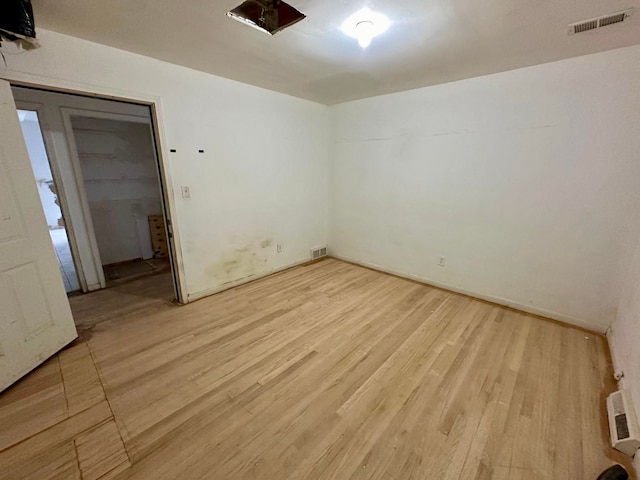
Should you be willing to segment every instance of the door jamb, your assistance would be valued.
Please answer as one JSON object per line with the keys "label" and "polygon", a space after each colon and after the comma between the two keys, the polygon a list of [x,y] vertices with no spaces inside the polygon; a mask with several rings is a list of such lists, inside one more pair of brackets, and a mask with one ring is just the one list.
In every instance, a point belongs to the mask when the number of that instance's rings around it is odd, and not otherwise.
{"label": "door jamb", "polygon": [[53,178],[62,215],[75,268],[78,281],[81,291],[86,292],[88,289],[81,258],[78,252],[78,248],[72,220],[69,214],[69,208],[66,194],[64,184],[61,180],[61,174],[55,151],[51,146],[50,132],[46,129],[42,128],[42,110],[43,104],[34,102],[16,101],[16,107],[21,110],[35,111],[37,114],[46,154]]}
{"label": "door jamb", "polygon": [[136,115],[122,114],[93,110],[72,108],[68,107],[61,107],[61,112],[73,171],[80,199],[80,205],[86,226],[92,253],[93,260],[98,276],[99,281],[102,289],[106,287],[106,281],[96,237],[94,225],[87,196],[82,169],[71,119],[72,116],[80,116],[86,118],[92,118],[114,120],[136,123],[143,123],[150,126],[150,119],[146,117],[141,117]]}

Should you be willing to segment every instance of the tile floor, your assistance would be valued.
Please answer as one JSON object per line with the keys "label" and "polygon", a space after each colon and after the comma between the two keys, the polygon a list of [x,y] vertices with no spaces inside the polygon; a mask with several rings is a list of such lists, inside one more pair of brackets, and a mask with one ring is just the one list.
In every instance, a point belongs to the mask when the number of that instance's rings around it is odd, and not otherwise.
{"label": "tile floor", "polygon": [[79,286],[71,252],[70,249],[67,234],[64,228],[49,230],[52,241],[57,257],[60,270],[67,293],[79,290]]}

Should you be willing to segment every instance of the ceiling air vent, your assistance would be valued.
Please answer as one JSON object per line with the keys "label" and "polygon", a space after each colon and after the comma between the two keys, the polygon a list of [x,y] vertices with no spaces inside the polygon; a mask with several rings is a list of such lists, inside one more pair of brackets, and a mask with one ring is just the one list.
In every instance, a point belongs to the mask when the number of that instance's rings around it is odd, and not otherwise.
{"label": "ceiling air vent", "polygon": [[306,18],[306,16],[290,5],[280,0],[246,0],[239,6],[227,12],[227,16],[235,20],[272,35]]}
{"label": "ceiling air vent", "polygon": [[599,21],[599,27],[601,27],[617,23],[623,22],[630,14],[624,13],[625,12],[617,14],[616,14],[602,18]]}
{"label": "ceiling air vent", "polygon": [[597,29],[606,26],[622,22],[629,18],[633,14],[633,9],[629,9],[624,11],[606,15],[599,17],[579,22],[569,25],[568,33],[571,35]]}

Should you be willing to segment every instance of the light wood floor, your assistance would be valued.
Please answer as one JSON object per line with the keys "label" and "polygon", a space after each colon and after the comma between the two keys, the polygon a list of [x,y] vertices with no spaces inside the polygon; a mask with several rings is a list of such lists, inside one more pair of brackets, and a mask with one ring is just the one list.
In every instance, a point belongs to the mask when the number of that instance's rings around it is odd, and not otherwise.
{"label": "light wood floor", "polygon": [[72,299],[74,314],[82,332],[81,340],[46,363],[0,397],[0,479],[98,478],[135,479],[374,479],[385,480],[430,479],[594,479],[608,465],[624,459],[608,447],[604,399],[614,388],[604,337],[473,299],[330,259],[288,271],[182,307],[170,305],[171,286],[165,274]]}

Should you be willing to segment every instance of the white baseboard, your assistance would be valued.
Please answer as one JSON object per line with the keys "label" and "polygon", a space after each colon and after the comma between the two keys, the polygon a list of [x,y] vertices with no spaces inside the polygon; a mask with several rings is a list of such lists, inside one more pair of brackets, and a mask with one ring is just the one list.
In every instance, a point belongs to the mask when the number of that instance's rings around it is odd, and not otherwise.
{"label": "white baseboard", "polygon": [[263,272],[245,277],[205,290],[193,293],[187,293],[187,304],[206,297],[235,287],[244,284],[260,279],[265,277],[311,261],[310,257],[309,258],[301,259],[285,265],[279,266]]}
{"label": "white baseboard", "polygon": [[405,278],[439,288],[462,294],[508,307],[524,312],[544,317],[592,331],[603,334],[607,331],[607,327],[559,313],[519,303],[512,300],[471,291],[452,285],[439,282],[413,274],[387,268],[373,263],[362,261],[330,252],[329,255],[334,258],[370,268],[375,270]]}

